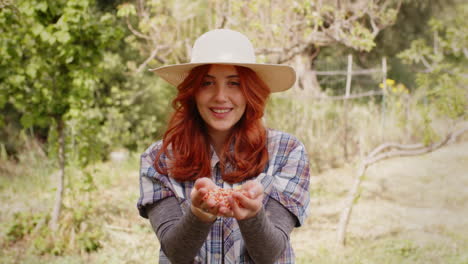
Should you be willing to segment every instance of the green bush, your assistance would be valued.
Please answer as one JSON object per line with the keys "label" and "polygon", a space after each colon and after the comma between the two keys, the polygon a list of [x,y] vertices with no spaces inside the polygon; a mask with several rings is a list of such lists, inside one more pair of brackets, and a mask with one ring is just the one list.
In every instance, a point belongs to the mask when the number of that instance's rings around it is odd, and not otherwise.
{"label": "green bush", "polygon": [[13,220],[7,229],[6,236],[6,240],[9,242],[17,242],[23,239],[32,233],[44,219],[45,215],[40,213],[18,212],[13,214]]}

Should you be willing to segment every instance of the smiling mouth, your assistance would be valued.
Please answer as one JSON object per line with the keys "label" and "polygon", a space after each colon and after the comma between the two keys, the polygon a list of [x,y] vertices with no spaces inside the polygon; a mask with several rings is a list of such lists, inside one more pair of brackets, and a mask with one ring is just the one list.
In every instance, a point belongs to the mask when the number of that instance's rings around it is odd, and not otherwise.
{"label": "smiling mouth", "polygon": [[210,108],[211,111],[218,114],[222,114],[230,112],[233,109],[231,108],[221,108],[223,109],[217,108]]}

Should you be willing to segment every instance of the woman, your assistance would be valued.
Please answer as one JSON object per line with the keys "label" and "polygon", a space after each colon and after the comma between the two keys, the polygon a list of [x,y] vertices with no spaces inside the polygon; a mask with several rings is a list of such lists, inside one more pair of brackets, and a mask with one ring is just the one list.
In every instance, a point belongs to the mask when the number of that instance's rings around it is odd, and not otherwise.
{"label": "woman", "polygon": [[[295,72],[290,66],[256,63],[253,47],[248,39],[239,32],[225,29],[219,29],[205,33],[195,41],[190,63],[160,67],[152,71],[179,89],[173,102],[174,112],[162,141],[155,142],[141,155],[139,212],[141,216],[149,219],[161,245],[160,263],[294,263],[294,254],[289,241],[289,236],[293,228],[303,225],[309,201],[309,172],[308,159],[303,144],[289,134],[265,128],[261,120],[269,93],[286,90],[294,84]],[[227,190],[237,190],[227,195],[227,201],[221,203],[209,194],[220,188]]]}

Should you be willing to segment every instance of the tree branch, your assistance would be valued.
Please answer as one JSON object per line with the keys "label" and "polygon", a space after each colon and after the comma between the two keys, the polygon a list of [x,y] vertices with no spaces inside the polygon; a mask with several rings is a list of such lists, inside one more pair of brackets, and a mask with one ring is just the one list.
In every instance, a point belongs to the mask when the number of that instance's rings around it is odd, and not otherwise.
{"label": "tree branch", "polygon": [[[466,121],[461,125],[465,127],[450,133],[442,140],[425,147],[423,144],[419,144],[403,145],[395,143],[384,143],[376,148],[363,160],[359,166],[357,176],[350,190],[345,202],[345,206],[341,214],[337,234],[337,241],[338,245],[343,246],[345,245],[346,232],[352,211],[352,208],[359,192],[359,187],[362,182],[364,174],[369,166],[385,159],[396,157],[420,155],[434,151],[450,143],[453,143],[459,136],[468,131],[468,123]],[[383,153],[384,150],[389,148],[397,148],[397,150],[393,150]]]}
{"label": "tree branch", "polygon": [[368,157],[372,157],[375,156],[380,153],[389,148],[396,148],[402,150],[407,150],[416,149],[424,147],[424,146],[422,143],[406,145],[401,144],[392,142],[388,142],[390,143],[384,143],[380,145],[376,148],[369,154],[368,153]]}
{"label": "tree branch", "polygon": [[428,72],[432,72],[433,70],[433,65],[430,64],[424,56],[421,56],[421,60],[424,66],[427,68]]}
{"label": "tree branch", "polygon": [[126,19],[127,26],[132,33],[136,36],[142,38],[142,39],[151,40],[151,37],[148,36],[142,33],[141,33],[134,28],[133,27],[130,22],[128,16]]}
{"label": "tree branch", "polygon": [[138,0],[137,3],[137,7],[138,13],[140,20],[143,16],[145,18],[149,16],[148,13],[145,8],[144,1],[145,0]]}
{"label": "tree branch", "polygon": [[154,48],[149,57],[138,67],[137,72],[140,73],[145,67],[146,69],[147,64],[152,60],[156,58],[161,64],[165,64],[165,61],[161,58],[157,56],[158,51],[159,53],[159,48]]}
{"label": "tree branch", "polygon": [[302,53],[306,50],[308,46],[307,44],[304,44],[300,46],[295,48],[293,48],[292,52],[290,49],[289,54],[285,53],[287,54],[285,58],[282,58],[278,59],[278,63],[281,64],[286,62],[290,60],[296,56],[297,55]]}
{"label": "tree branch", "polygon": [[373,18],[374,17],[370,17],[370,23],[373,31],[372,33],[373,37],[376,37],[380,31],[380,29],[376,24]]}

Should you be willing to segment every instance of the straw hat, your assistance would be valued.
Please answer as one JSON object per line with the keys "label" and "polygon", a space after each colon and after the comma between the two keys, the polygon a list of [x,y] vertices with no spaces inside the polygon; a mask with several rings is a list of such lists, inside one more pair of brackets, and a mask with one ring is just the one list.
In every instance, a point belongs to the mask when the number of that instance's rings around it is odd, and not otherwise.
{"label": "straw hat", "polygon": [[161,67],[150,70],[174,86],[178,86],[188,75],[191,69],[197,66],[208,64],[222,64],[242,66],[252,69],[268,86],[272,92],[280,92],[288,89],[293,85],[296,80],[296,75],[294,70],[291,66],[276,64],[264,64],[256,63],[254,49],[249,39],[244,35],[236,31],[225,29],[217,29],[205,33],[196,40],[192,50],[192,55],[190,63],[171,65]]}

